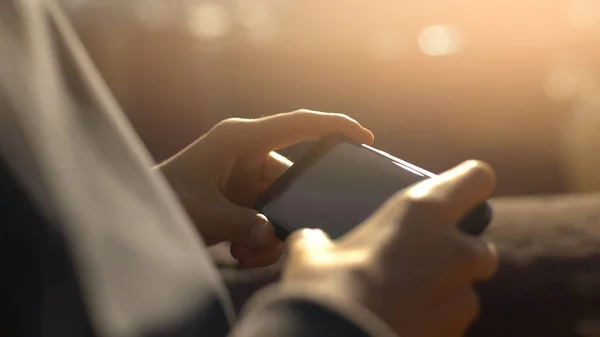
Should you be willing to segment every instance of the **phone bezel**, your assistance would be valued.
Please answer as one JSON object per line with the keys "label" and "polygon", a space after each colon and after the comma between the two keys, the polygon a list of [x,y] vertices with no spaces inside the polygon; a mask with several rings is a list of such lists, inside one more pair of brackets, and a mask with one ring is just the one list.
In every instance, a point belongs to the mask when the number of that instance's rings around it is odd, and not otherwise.
{"label": "phone bezel", "polygon": [[[360,147],[364,150],[370,151],[379,155],[414,173],[421,175],[426,179],[435,177],[437,175],[382,151],[367,145],[358,143],[346,137],[338,135],[331,135],[323,138],[319,141],[303,156],[286,171],[272,184],[267,189],[264,193],[259,196],[255,203],[254,209],[262,213],[262,208],[294,182],[294,180],[319,160],[333,148],[338,145],[344,143]],[[459,225],[464,232],[473,235],[478,235],[482,233],[488,225],[491,220],[491,208],[487,201],[474,208],[472,212],[466,215]],[[285,224],[277,223],[270,221],[273,223],[277,237],[283,240],[291,233],[290,229],[286,228]]]}

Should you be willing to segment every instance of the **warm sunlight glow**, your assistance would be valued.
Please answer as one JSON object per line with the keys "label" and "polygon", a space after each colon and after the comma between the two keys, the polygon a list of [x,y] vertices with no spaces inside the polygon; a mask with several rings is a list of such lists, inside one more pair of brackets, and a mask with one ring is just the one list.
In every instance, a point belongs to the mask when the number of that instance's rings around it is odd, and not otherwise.
{"label": "warm sunlight glow", "polygon": [[194,6],[189,9],[189,17],[188,15],[190,29],[192,33],[201,38],[206,39],[214,39],[222,37],[229,31],[231,24],[230,18],[227,11],[221,6],[215,3],[200,3]]}
{"label": "warm sunlight glow", "polygon": [[545,84],[545,91],[548,97],[559,101],[570,100],[574,99],[589,92],[590,89],[594,87],[595,81],[590,69],[574,64],[573,65],[560,67],[556,68],[550,72]]}
{"label": "warm sunlight glow", "polygon": [[244,27],[248,36],[252,41],[260,43],[271,42],[277,34],[277,28],[274,21],[273,15],[268,4],[265,0],[238,0],[236,13],[239,24]]}
{"label": "warm sunlight glow", "polygon": [[154,28],[159,28],[166,23],[170,19],[168,11],[168,6],[166,2],[162,1],[149,1],[142,5],[136,6],[134,10],[136,17],[144,23],[147,27]]}
{"label": "warm sunlight glow", "polygon": [[421,51],[425,54],[431,56],[438,56],[454,54],[460,51],[460,36],[458,30],[452,26],[433,25],[423,28],[421,31],[418,39],[418,43]]}
{"label": "warm sunlight glow", "polygon": [[273,41],[277,35],[277,28],[275,24],[271,21],[267,21],[259,26],[248,28],[247,31],[249,38],[253,41],[259,43],[265,43]]}
{"label": "warm sunlight glow", "polygon": [[375,58],[382,59],[394,59],[402,55],[407,49],[406,37],[399,32],[391,29],[389,30],[383,30],[374,34],[370,40],[369,48],[371,53]]}
{"label": "warm sunlight glow", "polygon": [[239,0],[237,10],[238,19],[241,25],[245,27],[257,27],[263,24],[268,20],[269,16],[269,9],[267,5],[264,1],[258,0]]}
{"label": "warm sunlight glow", "polygon": [[567,19],[570,25],[578,29],[583,30],[590,30],[596,27],[600,18],[600,2],[597,0],[570,0],[570,7],[567,13]]}
{"label": "warm sunlight glow", "polygon": [[328,265],[347,265],[360,264],[366,262],[371,257],[368,250],[360,249],[351,250],[345,251],[341,254],[334,255],[327,252],[324,252],[320,254],[314,254],[312,257],[313,261],[319,264]]}
{"label": "warm sunlight glow", "polygon": [[570,69],[554,69],[549,75],[545,84],[545,89],[546,93],[550,98],[561,101],[571,99],[577,94],[579,80],[576,72]]}

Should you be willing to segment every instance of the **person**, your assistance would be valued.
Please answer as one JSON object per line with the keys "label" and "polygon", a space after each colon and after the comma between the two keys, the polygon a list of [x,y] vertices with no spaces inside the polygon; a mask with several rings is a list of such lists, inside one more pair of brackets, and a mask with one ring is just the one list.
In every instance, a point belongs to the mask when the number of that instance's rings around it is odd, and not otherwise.
{"label": "person", "polygon": [[[492,245],[481,238],[466,236],[454,226],[467,211],[491,195],[496,181],[489,165],[471,160],[440,175],[399,192],[355,230],[335,242],[314,228],[294,232],[285,246],[276,239],[269,221],[246,206],[291,164],[273,151],[291,144],[338,132],[368,144],[373,141],[372,133],[347,116],[302,110],[253,120],[233,119],[224,121],[165,163],[155,166],[96,71],[59,3],[53,0],[0,0],[0,201],[1,225],[0,264],[3,269],[0,290],[1,326],[9,336],[289,336],[397,336],[408,337],[461,336],[478,313],[478,302],[472,284],[490,279],[498,266],[497,254]],[[206,245],[231,240],[231,253],[245,267],[269,266],[286,251],[283,281],[256,294],[236,321],[222,283],[206,253]]]}

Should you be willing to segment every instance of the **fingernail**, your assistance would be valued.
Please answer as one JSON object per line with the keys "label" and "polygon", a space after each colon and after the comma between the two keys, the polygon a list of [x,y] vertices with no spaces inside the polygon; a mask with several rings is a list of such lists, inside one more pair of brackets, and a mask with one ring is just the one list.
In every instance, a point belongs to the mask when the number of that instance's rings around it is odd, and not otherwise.
{"label": "fingernail", "polygon": [[268,231],[270,224],[266,217],[262,216],[263,215],[258,215],[257,219],[251,230],[250,236],[250,240],[252,244],[257,246],[261,246],[266,244],[268,239]]}

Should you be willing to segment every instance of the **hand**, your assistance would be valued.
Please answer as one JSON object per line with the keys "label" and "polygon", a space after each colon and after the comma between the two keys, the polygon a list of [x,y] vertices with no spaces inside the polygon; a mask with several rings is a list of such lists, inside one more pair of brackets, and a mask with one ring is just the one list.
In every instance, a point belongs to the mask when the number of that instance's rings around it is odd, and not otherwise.
{"label": "hand", "polygon": [[241,265],[247,267],[257,267],[272,264],[279,259],[283,251],[283,243],[276,238],[273,227],[264,216],[251,209],[257,197],[291,165],[290,161],[272,151],[304,141],[319,139],[330,134],[341,134],[363,143],[373,143],[372,133],[347,116],[341,115],[302,110],[258,119],[229,119],[220,123],[195,142],[160,166],[162,171],[170,182],[207,244],[213,244],[224,241],[232,241],[231,252],[233,257],[239,260]]}
{"label": "hand", "polygon": [[494,174],[487,165],[474,161],[469,161],[432,179],[421,182],[401,192],[390,200],[373,216],[347,235],[333,243],[321,230],[301,230],[291,235],[289,241],[289,257],[283,276],[282,288],[304,290],[330,297],[338,303],[358,303],[380,317],[402,337],[414,337],[461,336],[478,314],[478,299],[472,287],[473,283],[488,279],[496,272],[498,262],[496,250],[482,239],[464,234],[457,229],[456,224],[467,212],[490,196],[495,186]]}

